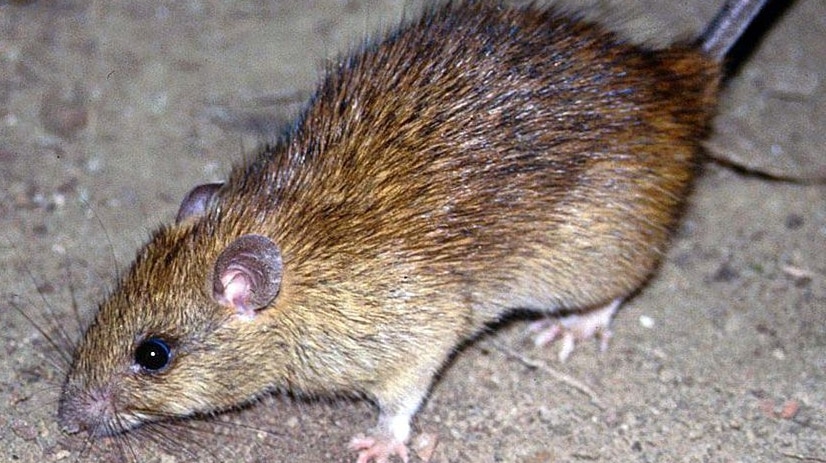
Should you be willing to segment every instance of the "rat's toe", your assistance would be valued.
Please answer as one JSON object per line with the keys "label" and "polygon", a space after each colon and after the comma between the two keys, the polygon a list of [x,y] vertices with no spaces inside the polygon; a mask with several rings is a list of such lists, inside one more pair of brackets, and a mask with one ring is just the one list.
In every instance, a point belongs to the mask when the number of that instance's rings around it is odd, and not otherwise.
{"label": "rat's toe", "polygon": [[606,305],[580,313],[573,313],[560,318],[543,320],[533,323],[529,327],[529,331],[535,333],[534,342],[535,346],[543,346],[561,338],[561,346],[559,354],[559,360],[564,362],[573,351],[577,342],[593,338],[599,338],[601,351],[606,350],[611,335],[610,324],[614,314],[622,301],[622,299],[617,299]]}
{"label": "rat's toe", "polygon": [[358,456],[357,463],[389,463],[391,456],[396,455],[405,463],[409,462],[408,450],[406,444],[391,438],[383,438],[371,436],[357,435],[349,442],[348,449],[358,452]]}

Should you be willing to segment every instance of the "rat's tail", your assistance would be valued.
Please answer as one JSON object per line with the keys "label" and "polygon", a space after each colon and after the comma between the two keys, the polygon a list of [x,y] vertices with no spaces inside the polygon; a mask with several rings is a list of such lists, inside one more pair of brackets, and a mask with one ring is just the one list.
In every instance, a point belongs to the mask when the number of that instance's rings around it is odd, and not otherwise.
{"label": "rat's tail", "polygon": [[703,51],[716,60],[721,61],[745,31],[754,18],[762,8],[767,0],[726,0],[724,5],[698,39],[698,45]]}

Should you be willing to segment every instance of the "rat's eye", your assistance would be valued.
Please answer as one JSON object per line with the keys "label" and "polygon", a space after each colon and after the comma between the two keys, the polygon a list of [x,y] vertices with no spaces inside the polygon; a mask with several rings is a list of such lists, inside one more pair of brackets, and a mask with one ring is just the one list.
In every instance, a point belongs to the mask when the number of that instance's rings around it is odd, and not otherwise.
{"label": "rat's eye", "polygon": [[169,364],[172,355],[172,351],[169,345],[165,340],[155,337],[151,337],[144,340],[140,343],[135,351],[134,358],[136,364],[146,371],[151,372],[156,372],[164,368]]}

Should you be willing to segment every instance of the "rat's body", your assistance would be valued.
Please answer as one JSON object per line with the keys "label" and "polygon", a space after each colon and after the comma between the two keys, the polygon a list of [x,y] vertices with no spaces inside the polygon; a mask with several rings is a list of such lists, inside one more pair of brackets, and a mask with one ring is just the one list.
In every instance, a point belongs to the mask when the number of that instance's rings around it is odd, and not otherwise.
{"label": "rat's body", "polygon": [[124,431],[149,421],[231,408],[278,388],[310,395],[363,394],[376,400],[382,412],[374,437],[354,440],[363,461],[404,453],[411,421],[435,375],[456,346],[515,308],[553,313],[598,311],[595,324],[572,328],[572,332],[605,329],[618,303],[642,284],[657,265],[689,185],[698,151],[712,115],[720,76],[720,58],[685,45],[654,52],[625,43],[599,27],[548,12],[499,8],[476,3],[440,8],[332,67],[307,109],[283,141],[265,151],[249,165],[235,169],[226,184],[201,186],[184,201],[176,224],[157,231],[98,314],[80,345],[59,406],[62,427],[104,435]]}

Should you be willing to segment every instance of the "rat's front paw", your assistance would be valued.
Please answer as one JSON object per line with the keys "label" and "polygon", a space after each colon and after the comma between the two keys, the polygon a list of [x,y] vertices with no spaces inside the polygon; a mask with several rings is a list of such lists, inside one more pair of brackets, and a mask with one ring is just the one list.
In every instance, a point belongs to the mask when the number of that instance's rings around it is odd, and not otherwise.
{"label": "rat's front paw", "polygon": [[534,340],[535,345],[542,346],[561,338],[562,345],[559,354],[559,359],[564,362],[573,351],[575,346],[576,342],[596,337],[600,338],[600,349],[604,352],[611,336],[610,323],[614,314],[622,301],[621,299],[617,299],[606,305],[581,313],[575,313],[562,317],[557,320],[541,320],[530,325],[529,331],[536,333]]}
{"label": "rat's front paw", "polygon": [[390,456],[397,455],[405,463],[409,460],[407,447],[405,443],[396,440],[392,438],[357,435],[350,442],[348,446],[350,450],[359,452],[357,463],[389,463]]}

